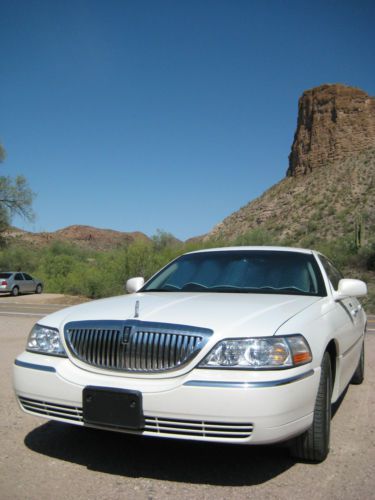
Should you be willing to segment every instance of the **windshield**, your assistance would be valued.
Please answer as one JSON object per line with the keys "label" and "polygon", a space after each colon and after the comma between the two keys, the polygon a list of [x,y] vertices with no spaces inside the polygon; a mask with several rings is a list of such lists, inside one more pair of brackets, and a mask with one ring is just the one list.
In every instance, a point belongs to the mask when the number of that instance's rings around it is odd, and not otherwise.
{"label": "windshield", "polygon": [[217,251],[187,254],[182,256],[171,263],[150,280],[143,288],[141,292],[186,292],[249,293],[267,293],[288,294],[322,296],[326,295],[324,284],[317,262],[312,254],[299,253],[290,251],[277,251],[234,250],[230,251]]}

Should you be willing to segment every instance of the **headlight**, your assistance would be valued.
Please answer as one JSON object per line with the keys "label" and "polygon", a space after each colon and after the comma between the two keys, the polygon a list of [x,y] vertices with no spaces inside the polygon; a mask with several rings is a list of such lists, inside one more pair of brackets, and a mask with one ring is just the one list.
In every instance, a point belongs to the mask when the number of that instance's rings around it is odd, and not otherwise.
{"label": "headlight", "polygon": [[244,339],[229,339],[219,342],[203,360],[199,365],[200,368],[223,368],[246,369],[273,369],[293,367],[309,363],[312,359],[311,351],[307,342],[302,335],[290,335],[292,336],[280,337],[252,338]]}
{"label": "headlight", "polygon": [[62,345],[60,339],[59,330],[37,324],[36,324],[31,331],[29,335],[26,347],[27,351],[34,352],[42,354],[46,354],[65,357],[67,356],[63,346]]}

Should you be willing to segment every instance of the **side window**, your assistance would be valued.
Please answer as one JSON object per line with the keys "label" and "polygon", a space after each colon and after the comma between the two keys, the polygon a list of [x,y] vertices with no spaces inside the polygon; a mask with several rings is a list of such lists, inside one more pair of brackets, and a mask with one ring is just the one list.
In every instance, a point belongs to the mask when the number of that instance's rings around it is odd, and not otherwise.
{"label": "side window", "polygon": [[24,279],[27,280],[32,280],[33,278],[29,275],[25,273],[23,273]]}
{"label": "side window", "polygon": [[15,278],[13,279],[18,280],[22,280],[24,279],[21,273],[16,273]]}
{"label": "side window", "polygon": [[322,264],[334,289],[337,290],[339,281],[343,278],[343,276],[340,271],[336,269],[336,268],[328,259],[321,255],[319,257]]}

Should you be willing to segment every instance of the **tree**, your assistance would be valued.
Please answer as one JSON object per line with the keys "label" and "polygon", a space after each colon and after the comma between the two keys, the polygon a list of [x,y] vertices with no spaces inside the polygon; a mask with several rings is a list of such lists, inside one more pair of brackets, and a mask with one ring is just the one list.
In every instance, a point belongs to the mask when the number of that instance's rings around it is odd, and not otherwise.
{"label": "tree", "polygon": [[157,229],[156,234],[152,236],[152,240],[154,245],[154,248],[158,251],[165,249],[167,247],[172,247],[179,243],[178,239],[173,236],[174,235],[170,233],[160,229]]}
{"label": "tree", "polygon": [[[18,176],[14,179],[7,176],[0,176],[0,233],[5,231],[9,227],[11,220],[14,215],[19,215],[28,221],[32,221],[34,217],[34,213],[32,209],[32,203],[34,195],[30,188],[28,187],[27,180],[22,176]],[[6,155],[3,147],[0,143],[0,164],[4,161]]]}
{"label": "tree", "polygon": [[5,151],[2,145],[0,143],[0,162],[4,161],[5,157]]}

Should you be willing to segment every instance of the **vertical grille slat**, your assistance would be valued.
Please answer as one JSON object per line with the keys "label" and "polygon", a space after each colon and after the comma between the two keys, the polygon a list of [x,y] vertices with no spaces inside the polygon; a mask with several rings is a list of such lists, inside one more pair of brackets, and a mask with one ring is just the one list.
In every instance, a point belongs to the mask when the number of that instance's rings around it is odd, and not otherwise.
{"label": "vertical grille slat", "polygon": [[141,356],[143,337],[143,332],[138,332],[138,336],[136,348],[136,356],[135,369],[141,370]]}
{"label": "vertical grille slat", "polygon": [[100,330],[96,333],[98,333],[97,338],[98,338],[97,355],[97,362],[96,362],[99,367],[102,363],[102,341],[101,330]]}
{"label": "vertical grille slat", "polygon": [[108,331],[103,331],[104,344],[103,349],[104,361],[104,363],[107,367],[109,364],[108,354],[109,352],[109,339],[110,331],[106,330]]}
{"label": "vertical grille slat", "polygon": [[77,348],[77,352],[79,356],[81,356],[83,355],[83,351],[82,347],[83,343],[83,336],[79,331],[75,331],[76,336],[77,340],[77,345],[76,343]]}
{"label": "vertical grille slat", "polygon": [[186,336],[185,335],[183,340],[182,347],[181,357],[184,358],[187,356],[188,341],[188,337]]}
{"label": "vertical grille slat", "polygon": [[111,330],[110,333],[109,338],[110,340],[108,350],[108,362],[110,366],[113,366],[113,348],[115,340],[115,331]]}
{"label": "vertical grille slat", "polygon": [[89,331],[85,331],[84,334],[83,338],[83,342],[81,346],[82,353],[87,353],[88,349],[88,343]]}
{"label": "vertical grille slat", "polygon": [[177,337],[176,335],[172,335],[169,353],[169,362],[170,366],[176,366],[176,347]]}
{"label": "vertical grille slat", "polygon": [[159,342],[159,352],[157,369],[159,370],[162,369],[164,361],[164,352],[166,337],[165,335],[160,335]]}
{"label": "vertical grille slat", "polygon": [[170,336],[168,333],[166,336],[163,353],[163,366],[166,366],[164,367],[169,368],[169,354],[170,340]]}
{"label": "vertical grille slat", "polygon": [[119,350],[119,346],[121,334],[118,330],[114,330],[114,338],[112,350],[112,357],[111,366],[118,366],[120,365]]}
{"label": "vertical grille slat", "polygon": [[212,334],[212,330],[196,327],[180,325],[145,322],[137,320],[127,320],[125,321],[85,321],[68,323],[65,327],[65,339],[70,353],[80,361],[89,365],[100,368],[110,370],[146,373],[152,373],[175,369],[191,360],[202,348]]}
{"label": "vertical grille slat", "polygon": [[140,367],[139,367],[142,371],[146,371],[147,349],[149,334],[148,332],[143,332],[141,347],[140,358]]}
{"label": "vertical grille slat", "polygon": [[154,338],[154,340],[152,352],[152,370],[157,370],[158,366],[159,345],[159,333],[155,333]]}
{"label": "vertical grille slat", "polygon": [[181,349],[183,340],[183,336],[181,335],[182,336],[178,336],[177,340],[176,349],[176,365],[177,365],[181,362],[179,361],[181,358]]}
{"label": "vertical grille slat", "polygon": [[151,332],[149,335],[149,337],[147,345],[147,352],[146,367],[147,371],[151,371],[152,370],[153,356],[153,348],[152,350],[153,344],[154,334]]}
{"label": "vertical grille slat", "polygon": [[129,366],[134,366],[135,361],[136,347],[136,334],[131,337],[131,339],[129,353]]}
{"label": "vertical grille slat", "polygon": [[98,347],[99,340],[99,336],[95,335],[94,334],[95,330],[90,329],[90,335],[92,335],[92,341],[91,339],[92,349],[92,358],[91,362],[95,364],[98,363],[99,363],[99,345]]}

